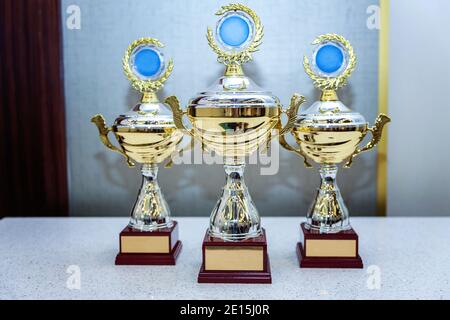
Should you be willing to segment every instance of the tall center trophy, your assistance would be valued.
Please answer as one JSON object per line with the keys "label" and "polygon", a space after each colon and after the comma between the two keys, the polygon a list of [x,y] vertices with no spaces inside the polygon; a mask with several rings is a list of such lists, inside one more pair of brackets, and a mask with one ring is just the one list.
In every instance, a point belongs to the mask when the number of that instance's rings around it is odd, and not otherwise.
{"label": "tall center trophy", "polygon": [[[353,49],[349,42],[343,37],[335,34],[326,34],[318,37],[313,43],[315,47],[310,64],[308,57],[304,57],[304,68],[313,81],[315,86],[323,91],[320,101],[315,102],[311,107],[301,112],[295,125],[291,132],[300,146],[299,150],[288,144],[282,135],[279,141],[285,148],[298,154],[303,157],[307,167],[311,168],[308,158],[320,165],[321,184],[316,196],[307,214],[307,222],[300,224],[304,239],[303,243],[298,243],[297,252],[301,267],[320,268],[362,268],[363,264],[358,251],[358,236],[351,226],[349,220],[349,214],[336,182],[338,167],[339,163],[345,163],[345,167],[350,167],[354,157],[375,147],[381,139],[383,128],[390,120],[386,115],[381,114],[377,119],[374,126],[370,127],[362,115],[349,109],[338,99],[337,90],[346,84],[348,78],[356,67],[356,57]],[[372,139],[365,147],[358,147],[369,131],[372,135]]]}
{"label": "tall center trophy", "polygon": [[[172,107],[177,127],[186,130],[182,118],[186,113],[193,127],[189,132],[202,143],[207,151],[214,152],[224,158],[226,181],[222,194],[211,214],[209,227],[203,241],[203,261],[198,279],[198,283],[271,283],[271,277],[266,235],[261,226],[260,218],[243,178],[246,157],[257,151],[259,147],[267,144],[271,136],[271,130],[280,125],[281,106],[278,98],[256,86],[252,80],[243,73],[242,64],[252,59],[251,54],[256,51],[262,40],[263,30],[259,17],[249,8],[240,4],[231,4],[221,8],[217,13],[220,18],[214,31],[208,28],[207,37],[210,46],[218,56],[218,61],[226,66],[225,74],[216,81],[209,89],[200,93],[189,102],[186,112],[182,111],[176,97],[170,97],[165,101]],[[289,120],[284,131],[294,125],[296,114],[303,98],[296,94],[288,112]]]}
{"label": "tall center trophy", "polygon": [[[127,50],[123,62],[124,71],[134,88],[142,93],[142,101],[129,111],[118,117],[112,127],[107,127],[103,116],[99,115],[94,116],[91,121],[97,125],[102,143],[110,149],[124,156],[129,166],[133,167],[135,162],[142,164],[142,185],[136,201],[132,210],[130,222],[120,234],[120,251],[116,258],[116,265],[174,265],[181,249],[181,243],[178,239],[178,227],[177,222],[172,220],[169,208],[160,189],[157,181],[158,165],[167,159],[176,149],[184,134],[175,127],[173,117],[169,108],[158,100],[156,93],[163,85],[170,75],[173,69],[173,63],[171,59],[167,64],[160,48],[164,47],[158,40],[150,38],[143,38],[132,43]],[[108,132],[113,132],[121,148],[113,146],[108,137]]]}

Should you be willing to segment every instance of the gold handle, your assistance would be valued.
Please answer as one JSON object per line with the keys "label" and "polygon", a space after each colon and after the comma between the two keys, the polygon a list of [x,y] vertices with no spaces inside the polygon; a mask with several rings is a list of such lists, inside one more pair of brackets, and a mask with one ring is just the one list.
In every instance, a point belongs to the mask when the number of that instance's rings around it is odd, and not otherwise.
{"label": "gold handle", "polygon": [[112,130],[110,127],[106,126],[105,120],[103,116],[99,114],[98,114],[93,117],[92,116],[91,122],[92,122],[97,126],[99,133],[99,135],[100,139],[105,146],[111,150],[120,154],[126,158],[127,163],[129,167],[134,167],[134,164],[128,156],[124,151],[118,148],[111,143],[108,137],[108,135]]}
{"label": "gold handle", "polygon": [[281,112],[287,115],[288,119],[286,124],[282,129],[281,116],[279,119],[275,127],[278,131],[278,134],[273,135],[270,131],[266,144],[265,149],[261,152],[267,153],[270,147],[271,141],[279,136],[283,136],[285,134],[293,128],[297,119],[297,114],[300,107],[306,100],[306,98],[296,93],[291,99],[290,107],[286,110],[282,110]]}
{"label": "gold handle", "polygon": [[380,114],[377,118],[374,126],[368,129],[371,133],[372,134],[372,138],[370,142],[365,146],[363,148],[359,148],[353,153],[344,167],[346,168],[350,168],[353,162],[353,159],[358,155],[362,153],[370,150],[377,146],[381,139],[383,130],[385,125],[390,122],[392,122],[390,118],[384,114]]}
{"label": "gold handle", "polygon": [[279,135],[283,136],[285,134],[291,130],[294,126],[297,119],[297,114],[300,107],[306,100],[306,98],[296,93],[295,93],[291,99],[290,105],[288,109],[286,110],[281,111],[286,114],[288,118],[288,120],[285,126],[280,130]]}
{"label": "gold handle", "polygon": [[[173,115],[174,123],[177,129],[182,130],[180,131],[187,132],[191,137],[191,138],[195,137],[192,128],[191,130],[187,129],[183,122],[183,116],[187,114],[187,112],[182,110],[179,100],[176,96],[171,96],[166,98],[164,102],[171,108]],[[191,140],[188,146],[176,151],[177,154],[185,152],[193,149],[193,140]],[[165,167],[168,168],[172,167],[173,163],[172,161],[169,161]]]}
{"label": "gold handle", "polygon": [[165,99],[165,103],[168,104],[171,109],[173,113],[174,121],[175,126],[179,129],[188,133],[191,137],[196,138],[201,142],[202,149],[203,151],[207,151],[206,146],[203,142],[201,138],[196,137],[193,129],[187,129],[182,120],[183,116],[187,114],[187,111],[182,111],[179,100],[176,96],[171,96]]}
{"label": "gold handle", "polygon": [[173,114],[174,122],[175,126],[180,130],[184,131],[188,133],[192,136],[194,136],[192,130],[187,129],[184,124],[182,118],[183,120],[183,116],[187,114],[187,112],[182,110],[178,98],[175,96],[170,96],[165,99],[165,103],[171,108]]}
{"label": "gold handle", "polygon": [[294,126],[297,119],[297,114],[300,107],[306,100],[305,97],[298,94],[294,94],[291,100],[290,106],[287,111],[283,111],[288,115],[288,121],[284,128],[280,130],[279,139],[279,144],[287,150],[295,153],[303,157],[305,167],[312,168],[312,165],[308,161],[306,156],[301,149],[297,149],[293,147],[287,142],[285,138],[285,134],[289,132]]}
{"label": "gold handle", "polygon": [[280,145],[287,150],[293,152],[297,154],[303,158],[305,167],[308,168],[312,168],[313,166],[309,163],[306,155],[300,148],[298,149],[295,148],[290,145],[286,140],[284,136],[285,135],[280,135],[279,140]]}

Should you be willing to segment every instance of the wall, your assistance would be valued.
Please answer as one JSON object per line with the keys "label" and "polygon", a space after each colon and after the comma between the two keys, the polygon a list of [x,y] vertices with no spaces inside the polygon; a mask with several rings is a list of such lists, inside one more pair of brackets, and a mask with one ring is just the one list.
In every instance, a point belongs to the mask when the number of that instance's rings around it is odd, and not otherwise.
{"label": "wall", "polygon": [[388,163],[388,214],[392,216],[441,216],[450,214],[450,186],[448,182],[450,177],[448,166],[450,162],[450,142],[447,141],[450,115],[448,96],[450,89],[450,81],[446,78],[450,73],[450,66],[448,62],[450,55],[450,44],[447,33],[450,29],[450,2],[446,0],[423,1],[417,0],[396,0],[391,3],[390,61],[389,112],[394,120],[389,132]]}
{"label": "wall", "polygon": [[[206,88],[223,73],[223,68],[216,60],[205,39],[206,26],[214,26],[217,18],[214,14],[219,7],[229,1],[216,1],[84,0],[62,0],[62,19],[67,20],[66,8],[75,3],[81,10],[81,30],[64,29],[64,53],[66,108],[70,173],[70,215],[84,216],[127,215],[135,198],[139,183],[139,172],[128,168],[121,157],[109,151],[100,143],[96,129],[89,121],[92,115],[102,112],[110,124],[122,112],[126,111],[139,100],[122,73],[121,60],[126,47],[136,38],[144,36],[156,37],[166,44],[166,55],[175,58],[175,71],[160,96],[175,94],[185,103],[197,92]],[[340,93],[343,102],[365,115],[368,121],[373,122],[377,113],[378,30],[368,30],[366,24],[368,7],[379,2],[372,0],[307,0],[301,1],[241,1],[252,7],[259,15],[265,27],[265,37],[261,50],[254,55],[255,60],[244,67],[246,71],[259,85],[272,91],[287,105],[294,91],[307,95],[310,104],[318,95],[303,70],[301,62],[303,54],[311,52],[310,42],[321,33],[336,32],[344,35],[352,42],[359,57],[359,65],[348,87]],[[246,180],[261,215],[304,216],[319,182],[317,171],[307,170],[296,156],[282,150],[280,171],[275,176],[261,176],[257,165],[248,166]],[[180,165],[168,170],[160,170],[160,183],[175,215],[209,215],[224,182],[224,174],[221,166]],[[339,178],[342,191],[353,215],[375,215],[376,184],[376,151],[359,157],[351,170],[342,170]]]}

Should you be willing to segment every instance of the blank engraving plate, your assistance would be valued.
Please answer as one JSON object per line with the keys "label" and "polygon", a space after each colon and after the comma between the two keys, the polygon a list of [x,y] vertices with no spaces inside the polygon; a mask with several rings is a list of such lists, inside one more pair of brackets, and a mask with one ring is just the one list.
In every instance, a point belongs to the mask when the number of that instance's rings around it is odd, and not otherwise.
{"label": "blank engraving plate", "polygon": [[356,240],[322,240],[308,239],[305,246],[306,252],[306,257],[346,257],[353,258],[357,256],[357,245]]}
{"label": "blank engraving plate", "polygon": [[169,237],[167,236],[121,236],[121,253],[170,253],[169,242]]}
{"label": "blank engraving plate", "polygon": [[262,247],[207,247],[205,250],[205,271],[264,271],[264,251]]}

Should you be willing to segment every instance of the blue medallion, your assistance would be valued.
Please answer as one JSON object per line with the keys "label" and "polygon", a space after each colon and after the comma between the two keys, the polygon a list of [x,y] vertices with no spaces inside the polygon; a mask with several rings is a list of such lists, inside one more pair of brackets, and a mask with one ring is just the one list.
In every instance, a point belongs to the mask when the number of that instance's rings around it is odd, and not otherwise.
{"label": "blue medallion", "polygon": [[315,58],[317,67],[323,72],[329,74],[335,73],[337,71],[341,68],[344,62],[344,55],[341,49],[335,45],[327,44],[320,48],[317,53]]}
{"label": "blue medallion", "polygon": [[250,35],[250,27],[247,21],[243,18],[237,15],[233,15],[226,18],[225,19],[220,26],[218,32],[222,42],[228,46],[234,47],[238,47],[245,43],[248,39]]}
{"label": "blue medallion", "polygon": [[146,77],[151,77],[156,75],[160,71],[161,65],[161,59],[158,53],[153,49],[147,48],[143,48],[135,53],[134,60],[134,65],[135,69],[141,76]]}

